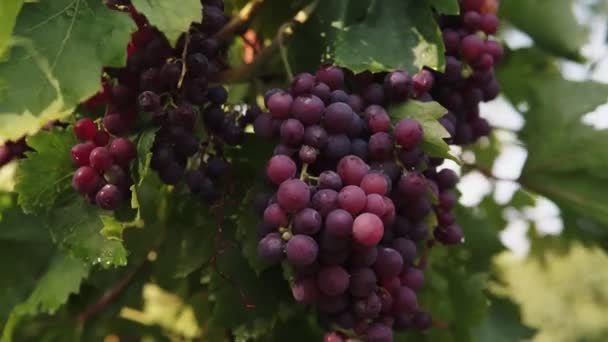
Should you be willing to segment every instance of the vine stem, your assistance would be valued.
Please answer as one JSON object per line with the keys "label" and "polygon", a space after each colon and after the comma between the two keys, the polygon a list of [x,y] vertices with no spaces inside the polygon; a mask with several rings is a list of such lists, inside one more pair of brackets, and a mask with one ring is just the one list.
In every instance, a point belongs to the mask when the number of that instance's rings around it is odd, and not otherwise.
{"label": "vine stem", "polygon": [[218,42],[222,42],[227,40],[237,32],[248,26],[264,3],[266,0],[252,0],[244,6],[238,14],[232,18],[230,22],[214,35],[214,37]]}
{"label": "vine stem", "polygon": [[187,70],[186,64],[187,52],[189,47],[190,39],[190,34],[186,32],[186,36],[184,48],[182,52],[182,66],[181,73],[177,86],[178,89],[180,89],[184,80]]}
{"label": "vine stem", "polygon": [[128,286],[138,273],[143,269],[147,262],[147,259],[144,259],[139,265],[130,271],[121,279],[109,289],[106,292],[99,300],[90,306],[85,309],[78,317],[79,321],[83,324],[93,315],[103,310],[124,292]]}
{"label": "vine stem", "polygon": [[232,83],[237,82],[243,79],[250,78],[269,58],[276,50],[280,50],[286,39],[288,34],[292,34],[295,27],[306,22],[317,6],[320,0],[315,0],[296,14],[293,18],[281,25],[270,45],[266,46],[253,60],[250,64],[245,64],[240,67],[222,72],[219,77],[219,81],[223,83]]}

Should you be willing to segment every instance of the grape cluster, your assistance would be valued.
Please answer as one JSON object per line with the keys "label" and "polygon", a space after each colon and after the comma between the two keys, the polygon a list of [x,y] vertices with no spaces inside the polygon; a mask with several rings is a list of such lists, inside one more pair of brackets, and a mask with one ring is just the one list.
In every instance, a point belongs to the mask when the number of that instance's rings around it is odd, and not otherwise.
{"label": "grape cluster", "polygon": [[15,159],[20,159],[25,157],[25,153],[30,149],[26,143],[25,136],[15,141],[7,141],[4,145],[0,145],[0,167],[4,166],[10,162]]}
{"label": "grape cluster", "polygon": [[461,0],[460,5],[460,15],[454,16],[443,15],[438,17],[446,50],[446,65],[444,73],[435,73],[436,84],[432,91],[433,98],[451,111],[446,117],[448,128],[453,134],[453,142],[460,145],[466,145],[474,142],[480,137],[487,136],[490,132],[490,126],[486,120],[480,117],[479,104],[483,101],[489,101],[497,97],[500,91],[500,87],[494,73],[494,66],[503,56],[504,51],[501,43],[489,37],[497,32],[499,21],[497,17],[498,0]]}
{"label": "grape cluster", "polygon": [[[432,323],[430,316],[418,306],[416,293],[424,284],[422,251],[435,241],[448,245],[460,243],[463,234],[451,212],[457,198],[453,190],[457,180],[455,173],[446,169],[437,172],[436,167],[443,161],[427,156],[420,146],[424,136],[422,126],[413,119],[401,119],[394,126],[384,106],[384,95],[410,97],[414,84],[409,78],[405,85],[401,81],[404,72],[394,72],[385,76],[388,81],[378,88],[369,83],[374,89],[355,95],[346,92],[344,70],[331,65],[324,65],[314,74],[301,74],[295,77],[288,91],[273,89],[264,96],[268,112],[260,114],[254,122],[255,133],[264,138],[278,140],[273,157],[267,162],[266,175],[275,193],[258,193],[254,204],[262,219],[257,228],[259,239],[258,252],[263,259],[272,264],[285,262],[292,267],[294,275],[291,286],[293,296],[297,302],[315,305],[320,313],[320,320],[329,327],[334,323],[344,329],[351,329],[366,341],[392,341],[393,330],[428,329]],[[326,341],[343,341],[347,338],[340,332],[330,332]],[[437,216],[437,225],[429,226],[428,217]],[[427,93],[431,85],[427,83],[420,93]]]}
{"label": "grape cluster", "polygon": [[128,196],[131,180],[128,167],[131,161],[135,159],[137,153],[135,145],[128,138],[116,137],[111,137],[109,133],[102,129],[98,128],[96,123],[92,119],[84,118],[77,121],[74,125],[74,134],[82,142],[72,147],[71,152],[72,161],[78,168],[72,177],[72,185],[77,191],[88,198],[92,203],[96,203],[101,208],[107,210],[116,210]]}
{"label": "grape cluster", "polygon": [[102,125],[113,135],[120,136],[125,134],[142,119],[137,117],[139,113],[144,113],[143,120],[158,128],[152,149],[151,167],[165,184],[176,185],[185,182],[191,192],[209,202],[215,201],[219,196],[219,180],[228,170],[228,164],[223,155],[224,145],[239,145],[244,137],[244,127],[252,122],[259,111],[254,108],[243,115],[236,111],[229,111],[227,107],[228,94],[224,86],[213,84],[224,67],[223,47],[213,37],[225,24],[224,5],[222,0],[203,0],[203,23],[192,23],[188,32],[182,35],[173,49],[163,34],[156,29],[126,1],[110,4],[116,9],[128,11],[139,27],[133,35],[128,48],[127,66],[123,68],[106,69],[106,76],[115,83],[105,81],[103,94],[91,100],[93,103],[106,101],[107,107]]}

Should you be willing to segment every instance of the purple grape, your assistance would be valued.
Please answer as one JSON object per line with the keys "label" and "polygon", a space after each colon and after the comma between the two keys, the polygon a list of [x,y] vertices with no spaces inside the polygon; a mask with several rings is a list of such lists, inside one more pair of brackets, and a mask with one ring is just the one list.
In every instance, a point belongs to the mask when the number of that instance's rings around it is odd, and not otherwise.
{"label": "purple grape", "polygon": [[262,259],[271,264],[278,264],[283,260],[284,256],[284,245],[283,241],[280,236],[276,233],[271,233],[262,239],[258,244],[258,253]]}
{"label": "purple grape", "polygon": [[397,276],[401,272],[403,265],[403,260],[400,254],[395,250],[391,248],[384,247],[380,247],[378,251],[378,256],[374,265],[374,269],[376,273],[379,277],[384,279],[393,277]]}
{"label": "purple grape", "polygon": [[358,213],[362,212],[365,207],[366,203],[366,194],[360,187],[352,185],[348,185],[341,190],[338,195],[338,202],[341,208],[353,215],[357,215]]}
{"label": "purple grape", "polygon": [[304,144],[305,144],[318,149],[323,149],[326,147],[328,140],[328,136],[326,131],[321,126],[316,125],[306,127],[304,135]]}
{"label": "purple grape", "polygon": [[323,120],[324,125],[328,132],[333,133],[346,133],[350,123],[352,119],[353,112],[351,108],[346,104],[341,102],[336,102],[338,103],[333,103],[326,107],[325,112]]}
{"label": "purple grape", "polygon": [[360,268],[351,271],[351,274],[349,290],[350,294],[357,297],[365,297],[369,295],[376,289],[377,285],[377,278],[374,272],[371,268]]}
{"label": "purple grape", "polygon": [[295,162],[287,156],[283,155],[274,155],[269,161],[266,167],[266,173],[269,179],[275,184],[279,185],[285,181],[291,178],[295,177],[297,169]]}
{"label": "purple grape", "polygon": [[302,95],[295,98],[292,105],[292,111],[294,118],[301,121],[305,125],[309,125],[318,124],[321,120],[325,107],[323,101],[318,97],[314,95]]}
{"label": "purple grape", "polygon": [[285,144],[289,146],[299,146],[302,142],[304,138],[304,133],[305,129],[301,122],[295,119],[286,119],[281,125],[280,131],[281,141]]}
{"label": "purple grape", "polygon": [[339,266],[327,266],[322,268],[319,272],[317,276],[317,284],[319,288],[322,293],[328,296],[338,296],[343,294],[348,289],[350,281],[350,276],[347,271],[343,268]]}
{"label": "purple grape", "polygon": [[294,235],[287,243],[285,248],[287,259],[292,265],[299,266],[305,266],[310,265],[316,260],[318,253],[318,246],[315,240],[309,236],[305,235]]}
{"label": "purple grape", "polygon": [[312,200],[312,207],[320,213],[322,217],[326,217],[328,213],[333,210],[338,208],[338,194],[335,190],[327,189],[321,189],[314,194]]}
{"label": "purple grape", "polygon": [[321,228],[322,222],[322,218],[318,211],[311,208],[305,208],[300,211],[294,216],[293,227],[293,234],[315,235]]}
{"label": "purple grape", "polygon": [[270,96],[268,100],[267,106],[270,113],[274,118],[283,119],[287,118],[290,114],[293,101],[292,95],[286,92],[280,91]]}
{"label": "purple grape", "polygon": [[291,179],[282,183],[279,187],[277,194],[279,204],[289,212],[293,213],[305,208],[309,204],[311,195],[308,185],[299,179]]}
{"label": "purple grape", "polygon": [[352,234],[353,224],[353,219],[350,213],[344,210],[340,209],[336,209],[329,212],[325,220],[325,231],[329,234],[335,237],[347,237]]}
{"label": "purple grape", "polygon": [[318,187],[322,189],[330,189],[338,191],[343,187],[342,181],[340,177],[336,172],[329,170],[321,172],[318,178]]}
{"label": "purple grape", "polygon": [[386,160],[391,158],[393,150],[393,142],[392,137],[387,133],[383,132],[379,132],[372,135],[369,140],[368,146],[369,152],[369,156],[374,160]]}

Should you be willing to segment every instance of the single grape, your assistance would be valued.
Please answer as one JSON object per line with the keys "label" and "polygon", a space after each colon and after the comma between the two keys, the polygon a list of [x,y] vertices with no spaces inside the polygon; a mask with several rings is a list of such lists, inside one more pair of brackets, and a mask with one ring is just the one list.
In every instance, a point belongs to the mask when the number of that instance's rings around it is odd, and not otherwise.
{"label": "single grape", "polygon": [[372,83],[365,88],[362,94],[362,97],[367,104],[370,105],[372,104],[381,105],[385,102],[385,93],[382,85],[376,83]]}
{"label": "single grape", "polygon": [[158,171],[159,176],[164,183],[170,185],[176,185],[182,180],[184,176],[185,170],[184,166],[177,162],[172,161],[162,166]]}
{"label": "single grape", "polygon": [[307,278],[297,279],[297,277],[291,285],[291,289],[292,295],[296,301],[302,303],[306,304],[310,304],[314,303],[317,299],[319,295],[319,290],[317,289],[316,280],[313,278]]}
{"label": "single grape", "polygon": [[367,161],[369,156],[368,149],[368,144],[365,140],[361,139],[353,139],[351,143],[351,154],[360,158],[365,161]]}
{"label": "single grape", "polygon": [[280,91],[270,96],[268,100],[267,106],[270,113],[274,118],[284,119],[289,117],[291,110],[293,99],[292,95],[286,92]]}
{"label": "single grape", "polygon": [[456,224],[451,225],[446,227],[439,227],[434,231],[434,235],[437,240],[442,243],[446,245],[453,245],[461,243],[463,240],[463,234],[462,230],[460,226]]}
{"label": "single grape", "polygon": [[376,275],[371,268],[360,268],[351,271],[351,274],[349,290],[350,294],[357,297],[363,297],[367,296],[373,292],[376,288],[377,284],[377,280]]}
{"label": "single grape", "polygon": [[291,83],[290,87],[290,91],[292,95],[296,96],[309,93],[311,92],[313,87],[315,84],[315,77],[308,73],[302,73],[297,75],[296,75]]}
{"label": "single grape", "polygon": [[305,208],[300,211],[294,216],[293,226],[292,233],[297,234],[314,235],[321,229],[322,223],[322,218],[318,211],[311,208]]}
{"label": "single grape", "polygon": [[[80,166],[89,166],[89,158],[91,153],[95,148],[95,144],[91,142],[86,142],[82,143],[76,145],[72,147],[71,152],[71,158],[75,165]],[[13,157],[9,147],[5,145],[6,147],[6,151]]]}
{"label": "single grape", "polygon": [[350,213],[345,210],[341,209],[336,209],[330,212],[329,212],[325,220],[325,231],[329,234],[336,237],[347,237],[352,234],[353,224],[353,219]]}
{"label": "single grape", "polygon": [[295,119],[286,119],[281,125],[280,131],[281,141],[288,146],[292,146],[296,147],[300,145],[304,138],[305,129],[301,122]]}
{"label": "single grape", "polygon": [[398,252],[401,256],[405,265],[410,265],[413,263],[416,258],[417,249],[416,245],[412,240],[400,237],[393,240],[391,247]]}
{"label": "single grape", "polygon": [[365,208],[366,202],[366,196],[364,191],[360,187],[351,185],[345,187],[339,192],[338,197],[338,202],[341,208],[345,210],[353,215],[357,215],[359,213]]}
{"label": "single grape", "polygon": [[385,325],[376,323],[371,325],[367,330],[365,334],[366,334],[366,342],[393,342],[393,333],[390,327]]}
{"label": "single grape", "polygon": [[339,89],[331,92],[330,97],[330,102],[333,103],[341,102],[343,103],[347,103],[348,99],[348,94],[343,90]]}
{"label": "single grape", "polygon": [[316,96],[323,101],[324,105],[330,103],[331,90],[327,84],[323,83],[317,82],[311,91],[312,94]]}
{"label": "single grape", "polygon": [[366,204],[363,212],[371,213],[381,217],[385,215],[388,209],[388,208],[384,199],[381,195],[377,194],[371,194],[366,196]]}
{"label": "single grape", "polygon": [[324,149],[326,146],[328,141],[328,137],[327,133],[323,127],[316,125],[306,127],[304,134],[304,144],[319,149]]}
{"label": "single grape", "polygon": [[372,133],[383,132],[387,132],[390,128],[390,118],[388,114],[382,106],[376,105],[371,105],[365,109],[365,115],[369,128]]}
{"label": "single grape", "polygon": [[318,69],[315,76],[317,81],[325,84],[333,90],[342,88],[344,85],[344,72],[339,67],[332,65],[324,65]]}
{"label": "single grape", "polygon": [[351,151],[351,144],[350,140],[346,135],[342,134],[328,136],[327,141],[326,147],[323,151],[324,156],[328,159],[333,161],[338,160],[348,155]]}
{"label": "single grape", "polygon": [[387,133],[383,132],[379,132],[372,135],[369,140],[368,145],[369,155],[371,159],[376,160],[387,160],[391,158],[393,150],[393,141],[392,137]]}
{"label": "single grape", "polygon": [[283,155],[274,155],[269,161],[266,167],[266,173],[268,177],[274,184],[279,185],[285,181],[291,178],[295,177],[297,169],[295,162],[287,156]]}
{"label": "single grape", "polygon": [[360,158],[354,155],[350,155],[345,157],[341,159],[337,166],[337,172],[345,185],[360,185],[363,178],[369,171],[369,166]]}
{"label": "single grape", "polygon": [[94,140],[95,145],[102,147],[104,147],[109,143],[110,137],[108,133],[104,131],[98,131],[95,136]]}
{"label": "single grape", "polygon": [[[272,139],[275,134],[273,119],[269,114],[263,113],[256,118],[253,125],[254,127],[254,131],[256,135],[265,139]],[[223,112],[222,115],[223,117]]]}
{"label": "single grape", "polygon": [[225,87],[221,86],[222,85],[218,85],[216,86],[210,87],[207,92],[207,98],[210,102],[214,104],[221,105],[226,103],[228,99],[228,93]]}
{"label": "single grape", "polygon": [[283,241],[278,233],[271,233],[262,239],[258,244],[258,253],[262,259],[271,264],[277,264],[281,262],[284,256],[284,246]]}
{"label": "single grape", "polygon": [[296,97],[292,105],[292,111],[294,118],[300,121],[305,125],[309,125],[318,124],[321,120],[325,107],[323,101],[318,97],[314,95],[301,95]]}
{"label": "single grape", "polygon": [[390,190],[390,181],[387,176],[381,173],[377,172],[370,172],[364,176],[361,182],[361,189],[367,194],[373,194],[386,195]]}
{"label": "single grape", "polygon": [[110,152],[113,156],[116,163],[122,166],[126,166],[137,156],[137,151],[135,146],[129,139],[125,138],[116,138],[111,142],[109,149]]}
{"label": "single grape", "polygon": [[315,240],[309,236],[305,235],[295,235],[286,243],[286,253],[287,259],[292,265],[299,266],[305,266],[309,265],[313,263],[317,257],[318,253],[318,246]]}
{"label": "single grape", "polygon": [[466,61],[473,62],[477,60],[480,56],[483,50],[484,42],[476,35],[468,35],[462,39],[461,44],[461,53],[463,57]]}
{"label": "single grape", "polygon": [[77,138],[84,141],[89,140],[93,140],[97,132],[97,127],[95,123],[90,118],[84,118],[77,121],[74,125],[74,131]]}
{"label": "single grape", "polygon": [[454,188],[458,180],[458,177],[455,172],[449,169],[442,169],[437,175],[437,176],[436,180],[438,185],[441,190]]}
{"label": "single grape", "polygon": [[399,194],[405,197],[410,199],[414,199],[418,198],[422,196],[426,193],[427,189],[427,183],[423,175],[417,172],[412,172],[407,174],[402,175],[399,180],[398,187]]}
{"label": "single grape", "polygon": [[335,190],[329,189],[321,189],[314,194],[312,200],[312,207],[320,213],[322,217],[326,217],[328,213],[333,210],[338,208],[338,194]]}
{"label": "single grape", "polygon": [[400,254],[395,250],[391,248],[384,247],[380,247],[378,251],[378,256],[374,265],[374,269],[377,275],[381,278],[385,279],[394,277],[400,274],[403,267],[403,260]]}
{"label": "single grape", "polygon": [[274,203],[269,205],[265,210],[263,215],[264,217],[264,222],[265,222],[275,227],[283,227],[287,226],[288,222],[288,217],[284,210],[278,204]]}
{"label": "single grape", "polygon": [[398,70],[387,74],[384,80],[384,88],[387,95],[392,101],[400,102],[405,100],[411,95],[412,89],[412,79],[406,71]]}
{"label": "single grape", "polygon": [[103,172],[109,169],[113,165],[114,159],[112,155],[109,150],[104,147],[96,147],[90,152],[89,159],[89,165],[99,172]]}
{"label": "single grape", "polygon": [[151,112],[159,108],[161,103],[160,102],[160,96],[155,93],[151,91],[143,91],[138,97],[138,105],[142,110]]}
{"label": "single grape", "polygon": [[353,248],[349,257],[349,264],[354,267],[368,267],[374,264],[378,254],[376,246],[370,247],[366,247],[358,246],[355,248]]}
{"label": "single grape", "polygon": [[79,192],[83,194],[91,193],[95,191],[100,187],[101,179],[98,173],[92,168],[88,166],[81,166],[74,174],[72,182],[73,187]]}
{"label": "single grape", "polygon": [[106,210],[113,210],[117,209],[120,204],[121,200],[121,193],[119,189],[115,185],[111,184],[107,184],[101,188],[97,193],[95,197],[96,202],[99,207]]}
{"label": "single grape", "polygon": [[330,170],[326,170],[321,173],[318,178],[318,187],[322,189],[332,189],[338,191],[343,187],[342,180],[339,175],[335,172]]}
{"label": "single grape", "polygon": [[415,147],[422,142],[424,135],[423,129],[421,125],[416,121],[412,119],[402,119],[395,127],[394,133],[396,142],[404,149],[411,149]]}
{"label": "single grape", "polygon": [[310,146],[306,145],[303,145],[300,149],[298,153],[298,155],[300,159],[303,163],[309,164],[313,164],[316,160],[318,155],[318,151],[314,148]]}
{"label": "single grape", "polygon": [[322,293],[328,296],[337,296],[343,294],[348,289],[350,281],[350,276],[348,272],[343,268],[339,266],[328,266],[321,268],[317,276],[317,284],[319,288]]}
{"label": "single grape", "polygon": [[398,314],[407,313],[414,313],[418,309],[418,305],[416,295],[414,291],[407,287],[403,286],[397,290],[394,294],[393,298],[394,300],[393,305],[393,309],[394,313]]}
{"label": "single grape", "polygon": [[290,179],[280,184],[277,194],[278,198],[278,203],[289,212],[296,212],[306,207],[310,201],[310,190],[307,184],[298,179]]}
{"label": "single grape", "polygon": [[351,108],[346,104],[341,102],[336,102],[338,103],[333,103],[326,108],[323,120],[324,126],[328,132],[338,134],[342,133],[346,133],[350,123],[352,119],[353,112]]}
{"label": "single grape", "polygon": [[382,238],[384,231],[384,225],[379,217],[373,214],[367,213],[363,213],[357,217],[354,221],[353,226],[353,236],[355,241],[360,244],[366,246],[372,246],[378,244]]}
{"label": "single grape", "polygon": [[424,275],[421,270],[415,267],[406,267],[399,276],[401,281],[401,284],[410,288],[415,291],[416,291],[422,288],[424,284]]}

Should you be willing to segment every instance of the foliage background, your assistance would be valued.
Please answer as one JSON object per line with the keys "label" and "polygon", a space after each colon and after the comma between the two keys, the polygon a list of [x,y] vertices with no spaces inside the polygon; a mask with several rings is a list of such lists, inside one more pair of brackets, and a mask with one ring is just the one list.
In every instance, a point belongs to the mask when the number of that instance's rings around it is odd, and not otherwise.
{"label": "foliage background", "polygon": [[[508,44],[507,58],[497,67],[504,95],[481,111],[498,128],[491,138],[464,150],[454,149],[464,163],[448,165],[462,172],[460,220],[468,236],[463,247],[435,252],[423,300],[433,315],[447,326],[414,338],[431,341],[605,341],[608,335],[607,239],[608,231],[607,172],[608,60],[606,44],[607,3],[597,0],[503,0],[501,10],[504,23],[499,37]],[[148,170],[147,159],[153,131],[136,135],[140,158],[133,170],[137,176],[132,208],[113,217],[89,207],[70,191],[71,164],[67,153],[74,142],[71,132],[59,129],[30,136],[27,141],[36,151],[27,159],[0,169],[0,323],[4,340],[86,340],[144,338],[148,340],[166,340],[309,341],[319,337],[319,328],[306,310],[293,305],[280,271],[266,269],[255,259],[255,221],[247,201],[257,186],[253,178],[237,176],[258,173],[268,152],[263,145],[245,144],[242,151],[233,151],[235,189],[251,189],[244,198],[228,194],[225,205],[204,211],[185,194],[161,187],[157,176]],[[129,34],[135,27],[125,15],[107,10],[96,0],[16,1],[0,2],[0,141],[35,133],[50,119],[73,121],[74,114],[87,115],[77,104],[97,91],[101,65],[122,65]],[[371,1],[323,0],[306,23],[297,28],[287,47],[289,64],[294,71],[312,70],[329,54],[340,64],[355,70],[405,68],[413,71],[423,65],[441,69],[443,62],[441,41],[433,29],[430,5],[449,13],[455,8],[452,0],[401,1],[387,0],[367,11]],[[251,25],[269,44],[278,27],[310,2],[266,0]],[[285,74],[278,52],[231,84],[231,102],[258,100],[266,86],[256,80],[267,72]],[[179,11],[162,11],[149,18],[172,37],[197,18],[199,1],[180,1]],[[232,66],[239,68],[244,43],[235,38],[230,51]],[[236,14],[246,1],[227,1],[228,12]],[[156,7],[173,8],[174,1],[154,0]],[[394,47],[360,46],[360,40]],[[409,30],[413,26],[425,39]]]}

